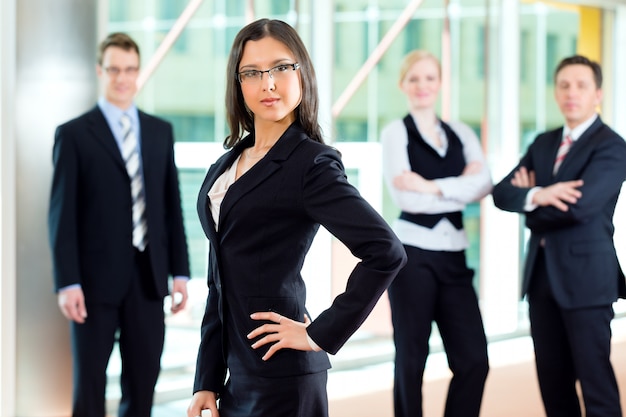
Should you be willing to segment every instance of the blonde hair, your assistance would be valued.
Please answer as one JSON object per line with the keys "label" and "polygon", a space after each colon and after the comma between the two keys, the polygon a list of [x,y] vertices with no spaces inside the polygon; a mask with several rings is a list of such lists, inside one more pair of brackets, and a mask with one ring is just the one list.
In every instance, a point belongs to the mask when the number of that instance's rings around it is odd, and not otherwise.
{"label": "blonde hair", "polygon": [[430,52],[425,50],[414,50],[405,55],[405,56],[400,67],[400,73],[399,82],[402,83],[408,72],[413,65],[417,62],[426,59],[431,59],[436,65],[438,69],[439,76],[441,77],[441,64],[438,58]]}

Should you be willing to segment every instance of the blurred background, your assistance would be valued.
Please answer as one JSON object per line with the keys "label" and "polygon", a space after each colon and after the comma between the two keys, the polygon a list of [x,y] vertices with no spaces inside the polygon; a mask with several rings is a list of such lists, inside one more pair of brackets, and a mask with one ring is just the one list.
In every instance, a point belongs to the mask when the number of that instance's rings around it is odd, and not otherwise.
{"label": "blurred background", "polygon": [[[207,242],[196,218],[196,196],[208,166],[224,151],[222,143],[227,133],[224,103],[226,62],[234,35],[247,23],[259,17],[282,19],[294,26],[303,38],[315,64],[321,100],[320,120],[327,142],[341,150],[350,180],[389,223],[399,214],[383,186],[379,132],[387,123],[406,114],[408,108],[398,86],[399,63],[410,49],[428,49],[441,59],[445,79],[438,110],[443,120],[461,120],[473,128],[480,138],[495,183],[511,169],[537,133],[563,123],[553,98],[553,71],[560,59],[579,52],[601,63],[605,74],[602,118],[624,136],[626,130],[626,103],[618,98],[626,96],[626,2],[616,0],[560,1],[476,0],[140,0],[3,0],[0,10],[0,181],[0,274],[0,416],[68,416],[71,373],[67,325],[56,307],[45,223],[51,171],[51,151],[55,126],[91,108],[99,95],[95,71],[97,43],[110,31],[128,32],[140,45],[143,70],[136,104],[144,110],[169,120],[174,126],[183,205],[192,271],[189,308],[175,316],[168,316],[167,340],[156,400],[158,404],[190,398],[199,328],[206,298]],[[490,197],[469,206],[464,214],[471,245],[468,251],[489,342],[512,340],[528,336],[527,306],[518,293],[526,236],[520,216],[496,210]],[[344,287],[347,276],[356,261],[341,243],[322,230],[318,235],[303,272],[309,291],[309,309],[315,317]],[[331,358],[336,373],[388,365],[393,358],[392,329],[386,295],[341,353]],[[119,396],[119,362],[114,355],[109,367],[110,380],[109,407],[114,410]],[[620,200],[615,216],[618,255],[625,256],[624,211]],[[434,354],[442,350],[435,327],[430,345]],[[614,306],[619,319],[626,311],[621,301]],[[430,369],[448,369],[445,360]]]}

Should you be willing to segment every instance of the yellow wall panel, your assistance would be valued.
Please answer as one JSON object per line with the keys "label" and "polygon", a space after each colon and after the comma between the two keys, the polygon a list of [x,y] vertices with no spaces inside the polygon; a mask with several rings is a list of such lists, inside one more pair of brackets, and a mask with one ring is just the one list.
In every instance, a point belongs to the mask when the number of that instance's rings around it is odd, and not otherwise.
{"label": "yellow wall panel", "polygon": [[601,9],[589,7],[580,7],[579,34],[577,49],[577,53],[595,61],[601,62],[601,53],[602,19]]}

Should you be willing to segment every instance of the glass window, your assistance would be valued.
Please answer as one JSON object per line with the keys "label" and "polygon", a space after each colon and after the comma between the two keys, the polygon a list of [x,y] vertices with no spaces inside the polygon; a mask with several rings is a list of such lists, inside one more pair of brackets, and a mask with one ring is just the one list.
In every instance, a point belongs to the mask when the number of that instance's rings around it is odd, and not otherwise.
{"label": "glass window", "polygon": [[127,8],[129,3],[124,1],[117,1],[113,0],[109,2],[109,22],[114,22],[126,20],[125,19],[128,13]]}
{"label": "glass window", "polygon": [[[159,7],[159,20],[165,22],[172,22],[177,20],[183,11],[186,5],[186,2],[178,2],[166,0],[161,0]],[[183,53],[186,51],[187,45],[188,31],[183,30],[172,46],[172,52]],[[167,34],[167,29],[165,28],[159,31],[160,44]],[[167,24],[168,28],[172,25],[171,24]]]}
{"label": "glass window", "polygon": [[404,37],[405,43],[404,50],[405,54],[414,49],[423,49],[424,38],[422,35],[422,25],[420,20],[416,19],[411,19],[407,24],[404,30]]}
{"label": "glass window", "polygon": [[[559,49],[559,44],[560,38],[558,34],[552,34],[550,33],[546,35],[546,65],[547,69],[555,68],[558,63],[560,59]],[[545,82],[547,85],[554,86],[554,79],[551,71],[545,71]]]}
{"label": "glass window", "polygon": [[201,227],[198,219],[196,202],[198,197],[198,192],[201,186],[207,170],[201,169],[190,169],[179,169],[179,178],[182,209],[190,261],[191,277],[204,277],[207,271],[207,260],[208,246],[206,237]]}
{"label": "glass window", "polygon": [[474,43],[476,46],[477,51],[475,59],[476,59],[476,75],[478,79],[483,80],[485,76],[485,70],[486,48],[486,33],[484,24],[479,24],[476,30],[475,37],[476,39]]}
{"label": "glass window", "polygon": [[354,119],[352,120],[341,120],[336,123],[336,140],[344,142],[362,142],[366,140],[367,136],[367,119]]}
{"label": "glass window", "polygon": [[553,6],[549,4],[538,3],[532,6],[522,7],[521,21],[522,33],[520,49],[521,57],[521,71],[523,87],[520,91],[520,119],[522,145],[521,149],[525,149],[528,144],[533,140],[536,134],[549,128],[562,125],[563,119],[554,100],[553,90],[554,86],[554,70],[561,59],[576,53],[576,43],[578,31],[579,15],[575,10]]}
{"label": "glass window", "polygon": [[215,118],[213,114],[206,114],[202,115],[192,114],[176,114],[160,113],[161,116],[173,124],[176,141],[193,142],[220,141],[224,138],[216,138],[210,133],[215,131]]}

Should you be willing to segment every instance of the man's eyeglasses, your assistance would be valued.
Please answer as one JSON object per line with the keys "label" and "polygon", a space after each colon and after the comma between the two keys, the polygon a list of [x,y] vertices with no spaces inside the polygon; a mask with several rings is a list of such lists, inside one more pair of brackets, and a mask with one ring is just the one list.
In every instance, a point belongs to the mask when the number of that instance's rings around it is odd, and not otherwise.
{"label": "man's eyeglasses", "polygon": [[300,68],[300,63],[294,63],[292,64],[281,64],[267,70],[248,70],[236,73],[238,81],[243,84],[258,84],[262,81],[263,73],[268,73],[268,76],[274,80],[280,80],[289,76],[294,71]]}
{"label": "man's eyeglasses", "polygon": [[128,67],[121,69],[123,68],[113,67],[103,67],[104,71],[106,71],[108,75],[113,76],[118,76],[122,73],[127,74],[125,75],[133,76],[137,75],[139,71],[139,67]]}

